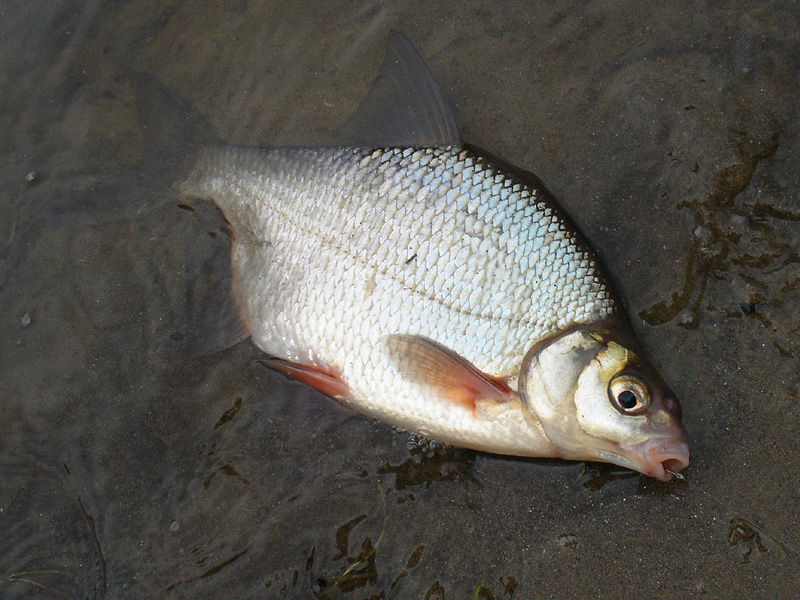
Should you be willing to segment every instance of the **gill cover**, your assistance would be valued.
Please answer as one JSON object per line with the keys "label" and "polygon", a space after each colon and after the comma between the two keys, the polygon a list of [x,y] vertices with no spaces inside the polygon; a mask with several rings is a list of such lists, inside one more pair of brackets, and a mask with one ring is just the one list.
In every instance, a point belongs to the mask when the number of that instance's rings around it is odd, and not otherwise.
{"label": "gill cover", "polygon": [[536,345],[526,354],[520,374],[519,393],[528,416],[536,421],[564,458],[575,460],[594,460],[613,463],[664,480],[669,480],[673,476],[666,470],[679,471],[689,465],[689,457],[686,433],[680,422],[680,407],[656,372],[632,351],[616,341],[610,333],[586,330],[572,330]]}

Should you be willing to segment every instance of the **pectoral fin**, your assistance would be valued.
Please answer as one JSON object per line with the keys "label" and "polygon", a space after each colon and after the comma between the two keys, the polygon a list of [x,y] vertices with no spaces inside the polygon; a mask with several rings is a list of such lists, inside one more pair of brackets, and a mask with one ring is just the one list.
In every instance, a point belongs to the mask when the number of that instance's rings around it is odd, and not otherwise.
{"label": "pectoral fin", "polygon": [[517,394],[509,388],[503,379],[492,377],[480,371],[468,361],[445,347],[429,339],[420,336],[397,334],[385,337],[385,345],[394,363],[405,379],[426,387],[433,396],[468,409],[475,413],[490,411],[495,405],[518,400]]}

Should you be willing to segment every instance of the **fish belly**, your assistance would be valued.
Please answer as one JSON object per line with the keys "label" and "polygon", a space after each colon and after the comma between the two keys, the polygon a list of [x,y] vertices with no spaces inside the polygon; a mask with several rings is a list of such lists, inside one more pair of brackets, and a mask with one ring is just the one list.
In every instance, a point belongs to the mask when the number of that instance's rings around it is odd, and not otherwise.
{"label": "fish belly", "polygon": [[424,387],[402,377],[385,348],[385,338],[393,334],[425,336],[456,353],[490,376],[515,380],[525,353],[534,343],[577,324],[599,322],[616,313],[615,301],[593,258],[539,188],[464,147],[410,149],[209,147],[202,152],[182,190],[187,195],[214,200],[233,228],[232,263],[235,296],[254,343],[265,352],[293,362],[337,370],[352,393],[346,401],[361,412],[448,443],[496,452],[537,455],[530,447],[531,427],[517,406],[497,411],[489,419],[431,396]]}

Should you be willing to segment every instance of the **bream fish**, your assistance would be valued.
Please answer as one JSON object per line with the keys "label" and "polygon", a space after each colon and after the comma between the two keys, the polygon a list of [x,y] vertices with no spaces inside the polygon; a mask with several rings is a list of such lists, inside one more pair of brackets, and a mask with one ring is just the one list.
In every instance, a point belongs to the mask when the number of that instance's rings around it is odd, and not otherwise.
{"label": "bream fish", "polygon": [[264,363],[321,391],[364,414],[448,444],[507,455],[607,461],[666,481],[689,464],[689,453],[679,403],[636,346],[621,305],[589,248],[536,179],[462,142],[440,90],[409,40],[393,31],[382,70],[366,101],[342,131],[349,144],[341,147],[251,148],[211,145],[202,150],[182,188],[183,195],[215,201],[231,225],[233,294],[243,322],[256,345],[272,357]]}

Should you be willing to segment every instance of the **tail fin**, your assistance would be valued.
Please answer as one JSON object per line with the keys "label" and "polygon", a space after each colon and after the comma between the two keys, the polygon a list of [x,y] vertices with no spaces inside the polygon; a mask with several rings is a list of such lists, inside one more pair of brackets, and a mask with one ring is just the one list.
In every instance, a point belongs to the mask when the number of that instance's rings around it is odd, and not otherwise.
{"label": "tail fin", "polygon": [[134,73],[128,76],[136,99],[136,107],[143,140],[144,151],[141,167],[145,176],[154,178],[159,181],[169,181],[168,177],[173,176],[175,183],[180,182],[187,172],[199,150],[213,141],[210,126],[206,118],[193,110],[155,78],[143,73]]}
{"label": "tail fin", "polygon": [[[213,235],[218,247],[211,255],[202,252],[195,256],[189,247],[184,265],[186,291],[183,295],[188,319],[186,341],[189,351],[196,356],[204,356],[229,348],[249,336],[240,320],[231,292],[230,241],[221,212],[211,208],[212,204],[201,201],[203,206],[192,207],[177,195],[180,185],[187,177],[202,148],[215,142],[206,118],[196,112],[154,77],[140,72],[129,76],[135,96],[144,149],[140,170],[144,181],[167,183],[175,193],[170,198],[177,206],[186,210],[187,216],[194,215],[198,223],[198,236],[203,236],[203,244],[208,243],[207,235]],[[218,219],[219,225],[214,232],[200,230]]]}

